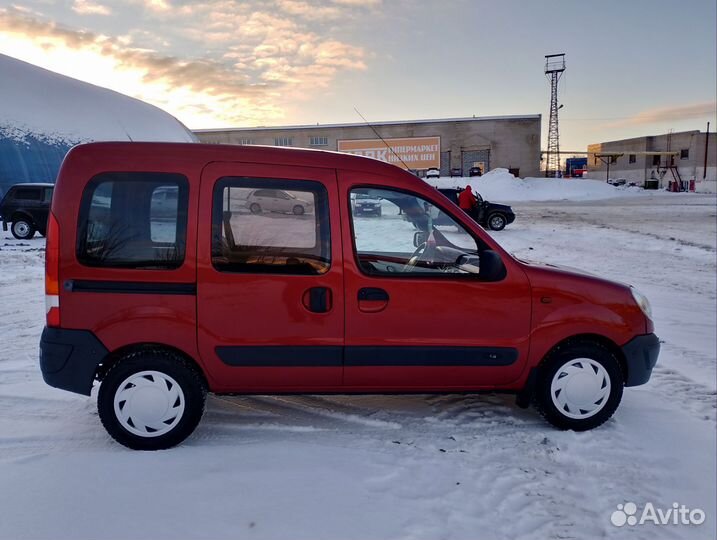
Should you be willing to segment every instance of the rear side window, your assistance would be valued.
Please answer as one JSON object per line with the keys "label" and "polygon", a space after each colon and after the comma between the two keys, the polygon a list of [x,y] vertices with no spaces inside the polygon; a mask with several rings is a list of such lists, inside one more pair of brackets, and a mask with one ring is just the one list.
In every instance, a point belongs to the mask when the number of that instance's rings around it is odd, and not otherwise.
{"label": "rear side window", "polygon": [[188,181],[183,175],[167,173],[104,173],[93,178],[86,187],[83,194],[78,226],[77,257],[81,263],[90,266],[115,268],[170,269],[181,267],[185,256],[188,198]]}
{"label": "rear side window", "polygon": [[38,201],[42,200],[42,190],[38,189],[28,188],[18,188],[14,193],[14,200]]}
{"label": "rear side window", "polygon": [[299,180],[256,179],[240,177],[226,177],[219,180],[214,188],[212,235],[212,263],[217,270],[225,272],[270,273],[312,275],[323,274],[329,270],[331,248],[328,197],[325,187],[320,182]]}

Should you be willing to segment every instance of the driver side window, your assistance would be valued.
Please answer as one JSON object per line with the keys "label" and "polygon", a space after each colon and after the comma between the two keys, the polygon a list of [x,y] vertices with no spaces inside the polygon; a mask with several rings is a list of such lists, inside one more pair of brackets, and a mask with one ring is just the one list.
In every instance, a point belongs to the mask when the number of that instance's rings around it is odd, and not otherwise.
{"label": "driver side window", "polygon": [[476,273],[478,249],[475,239],[459,224],[433,204],[418,196],[405,192],[389,189],[362,187],[351,190],[350,201],[355,252],[361,269],[368,274],[394,275],[405,274],[465,274]]}

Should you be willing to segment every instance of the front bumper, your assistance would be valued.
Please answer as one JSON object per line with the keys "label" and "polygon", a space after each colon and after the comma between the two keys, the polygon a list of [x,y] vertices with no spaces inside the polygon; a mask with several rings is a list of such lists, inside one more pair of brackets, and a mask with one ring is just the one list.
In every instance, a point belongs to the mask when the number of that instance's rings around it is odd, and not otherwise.
{"label": "front bumper", "polygon": [[77,330],[45,327],[40,342],[40,366],[43,378],[48,385],[65,390],[85,395],[90,395],[97,368],[109,352],[91,331]]}
{"label": "front bumper", "polygon": [[627,374],[625,384],[626,387],[645,384],[650,378],[652,370],[656,364],[660,349],[660,344],[656,334],[652,333],[635,337],[622,347],[622,351],[626,360]]}

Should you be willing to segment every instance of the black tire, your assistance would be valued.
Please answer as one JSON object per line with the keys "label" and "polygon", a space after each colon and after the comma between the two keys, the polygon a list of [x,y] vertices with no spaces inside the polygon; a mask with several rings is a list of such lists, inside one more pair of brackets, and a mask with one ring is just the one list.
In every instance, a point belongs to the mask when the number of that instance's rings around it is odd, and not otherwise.
{"label": "black tire", "polygon": [[19,218],[12,221],[11,232],[14,237],[19,240],[26,240],[31,239],[35,235],[36,229],[33,223],[29,219],[25,218]]}
{"label": "black tire", "polygon": [[249,208],[250,208],[251,213],[256,214],[258,214],[262,212],[261,206],[257,203],[252,203]]}
{"label": "black tire", "polygon": [[303,206],[299,205],[295,205],[292,210],[293,214],[299,216],[304,214],[305,212],[305,210]]}
{"label": "black tire", "polygon": [[[555,349],[549,354],[539,368],[534,395],[536,407],[543,417],[554,426],[562,430],[586,431],[599,426],[609,419],[614,413],[621,401],[624,384],[624,375],[617,357],[600,343],[585,341],[565,345]],[[565,374],[565,367],[572,368],[576,366],[588,370],[590,377],[605,378],[609,380],[609,392],[603,399],[598,400],[600,408],[590,416],[579,418],[571,418],[568,414],[585,414],[579,407],[571,413],[568,406],[564,409],[557,407],[551,393],[553,380],[559,372]],[[605,373],[598,373],[597,369],[585,361],[589,360],[601,365]],[[599,386],[607,388],[607,380]],[[563,378],[558,375],[557,380]],[[590,373],[590,368],[595,374]]]}
{"label": "black tire", "polygon": [[[207,392],[204,380],[195,367],[182,357],[172,352],[160,350],[149,350],[129,354],[118,362],[110,369],[101,383],[98,395],[98,409],[100,420],[111,437],[124,446],[137,450],[158,450],[170,448],[184,441],[195,429],[203,414]],[[165,433],[155,437],[146,425],[146,436],[133,433],[124,425],[115,412],[115,396],[121,387],[126,390],[137,386],[127,382],[129,378],[145,371],[151,371],[170,378],[177,383],[183,396],[183,410],[178,418],[164,422],[177,422]],[[144,378],[154,385],[162,383],[162,379],[145,374]],[[119,401],[118,407],[127,406],[126,401]],[[132,428],[136,422],[129,417],[129,424]],[[166,383],[169,388],[171,383]]]}
{"label": "black tire", "polygon": [[506,227],[507,223],[507,219],[504,214],[498,212],[494,212],[488,216],[487,222],[488,226],[491,230],[498,231],[502,230]]}

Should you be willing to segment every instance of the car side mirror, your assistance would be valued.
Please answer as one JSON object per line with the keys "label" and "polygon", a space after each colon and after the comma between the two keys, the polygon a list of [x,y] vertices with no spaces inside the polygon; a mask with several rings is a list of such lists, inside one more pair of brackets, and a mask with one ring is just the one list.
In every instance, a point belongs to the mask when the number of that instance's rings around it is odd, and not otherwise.
{"label": "car side mirror", "polygon": [[480,271],[479,276],[484,281],[498,281],[503,279],[506,274],[506,268],[501,258],[495,251],[486,249],[481,253],[480,260]]}
{"label": "car side mirror", "polygon": [[413,243],[414,247],[418,248],[418,247],[422,245],[426,242],[428,238],[428,234],[424,231],[418,231],[414,233]]}
{"label": "car side mirror", "polygon": [[477,255],[464,254],[459,256],[456,262],[456,267],[460,270],[468,273],[475,274],[480,274],[480,268],[481,258]]}

